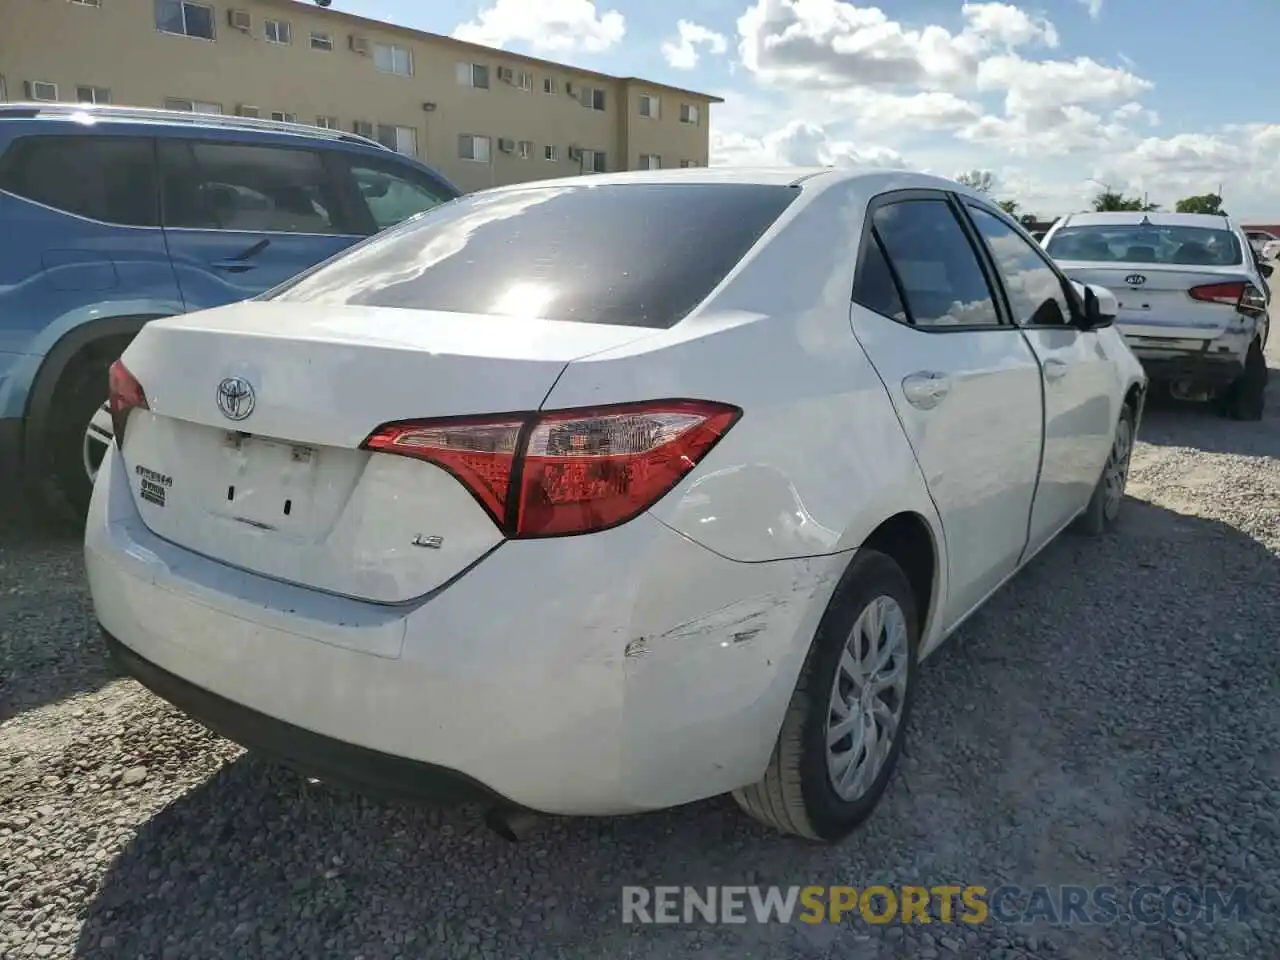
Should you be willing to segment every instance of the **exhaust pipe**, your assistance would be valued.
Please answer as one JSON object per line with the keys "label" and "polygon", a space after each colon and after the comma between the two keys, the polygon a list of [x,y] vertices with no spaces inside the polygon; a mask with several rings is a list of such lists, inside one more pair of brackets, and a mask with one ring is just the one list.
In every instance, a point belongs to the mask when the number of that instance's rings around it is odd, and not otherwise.
{"label": "exhaust pipe", "polygon": [[540,821],[540,816],[530,811],[503,807],[492,807],[485,813],[484,822],[497,835],[510,842],[514,843],[526,839]]}

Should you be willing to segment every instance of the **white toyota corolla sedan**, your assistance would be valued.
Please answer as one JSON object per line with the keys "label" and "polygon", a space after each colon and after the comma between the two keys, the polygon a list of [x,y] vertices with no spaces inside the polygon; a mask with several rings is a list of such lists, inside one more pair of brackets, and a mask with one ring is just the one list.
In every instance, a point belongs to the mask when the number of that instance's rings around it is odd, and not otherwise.
{"label": "white toyota corolla sedan", "polygon": [[462,198],[371,239],[251,302],[152,322],[110,372],[115,443],[97,478],[86,534],[86,561],[96,612],[112,652],[131,675],[216,731],[322,778],[424,797],[479,799],[497,810],[599,816],[656,809],[731,791],[748,813],[784,831],[829,842],[847,835],[875,806],[897,761],[922,659],[1066,526],[1104,532],[1117,518],[1146,387],[1143,371],[1110,321],[1114,297],[1068,281],[1027,233],[985,198],[949,181],[913,173],[696,169],[583,177],[500,188]]}

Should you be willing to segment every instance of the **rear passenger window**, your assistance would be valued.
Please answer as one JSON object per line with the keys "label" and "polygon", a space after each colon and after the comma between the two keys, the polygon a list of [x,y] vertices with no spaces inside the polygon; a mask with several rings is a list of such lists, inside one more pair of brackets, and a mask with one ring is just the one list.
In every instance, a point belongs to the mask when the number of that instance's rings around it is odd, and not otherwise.
{"label": "rear passenger window", "polygon": [[948,203],[939,200],[906,200],[882,206],[875,211],[873,223],[901,283],[906,300],[905,306],[912,322],[919,327],[996,326],[999,320],[990,289],[973,249]]}
{"label": "rear passenger window", "polygon": [[908,321],[897,287],[877,238],[873,235],[856,270],[853,297],[854,301],[871,310],[901,322]]}
{"label": "rear passenger window", "polygon": [[353,164],[350,169],[357,189],[368,210],[376,230],[382,230],[452,199],[442,186],[424,177],[411,179],[380,164],[377,169],[370,166]]}
{"label": "rear passenger window", "polygon": [[238,144],[174,140],[160,142],[165,226],[217,230],[324,234],[345,233],[335,192],[319,152]]}
{"label": "rear passenger window", "polygon": [[13,143],[0,162],[0,189],[62,211],[108,223],[130,226],[157,226],[157,178],[152,140],[140,138],[71,135],[23,137]]}

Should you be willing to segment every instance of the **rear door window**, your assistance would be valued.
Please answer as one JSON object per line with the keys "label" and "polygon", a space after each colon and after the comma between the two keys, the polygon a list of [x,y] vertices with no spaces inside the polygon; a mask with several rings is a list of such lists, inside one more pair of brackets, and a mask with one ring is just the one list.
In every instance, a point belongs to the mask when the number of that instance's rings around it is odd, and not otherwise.
{"label": "rear door window", "polygon": [[354,232],[342,216],[339,194],[318,151],[207,141],[163,140],[160,144],[165,226],[194,229],[315,234],[340,234]]}
{"label": "rear door window", "polygon": [[154,145],[150,138],[105,136],[53,135],[24,137],[15,141],[0,160],[0,189],[58,210],[110,224],[145,227],[158,225],[157,198],[157,176]]}
{"label": "rear door window", "polygon": [[397,227],[270,294],[270,300],[391,307],[663,328],[672,326],[700,303],[741,259],[800,192],[794,187],[736,183],[636,183],[544,186],[466,196]]}
{"label": "rear door window", "polygon": [[407,169],[400,165],[362,158],[349,161],[349,172],[361,202],[370,217],[372,230],[382,230],[453,199],[455,194],[438,181],[425,174]]}

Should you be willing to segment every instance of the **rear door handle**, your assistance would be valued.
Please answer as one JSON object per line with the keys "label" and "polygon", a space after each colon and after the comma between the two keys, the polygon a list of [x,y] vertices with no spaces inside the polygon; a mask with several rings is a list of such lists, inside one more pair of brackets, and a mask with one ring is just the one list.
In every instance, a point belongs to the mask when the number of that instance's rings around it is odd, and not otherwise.
{"label": "rear door handle", "polygon": [[937,406],[945,399],[951,388],[951,381],[944,373],[933,371],[923,371],[907,375],[902,382],[902,388],[907,401],[919,409],[928,410]]}
{"label": "rear door handle", "polygon": [[269,238],[263,238],[233,257],[211,263],[214,268],[234,273],[242,273],[252,269],[254,265],[250,260],[269,246],[271,242]]}
{"label": "rear door handle", "polygon": [[253,263],[235,259],[226,259],[215,261],[210,265],[216,269],[231,273],[242,273],[254,269],[255,265]]}
{"label": "rear door handle", "polygon": [[1063,361],[1051,358],[1044,361],[1043,365],[1044,375],[1046,380],[1052,382],[1059,380],[1069,372],[1069,365]]}

